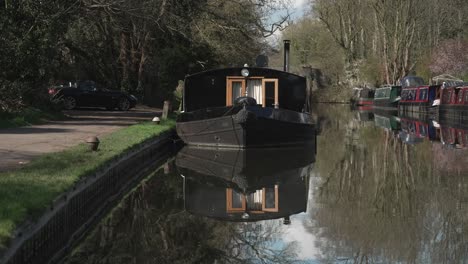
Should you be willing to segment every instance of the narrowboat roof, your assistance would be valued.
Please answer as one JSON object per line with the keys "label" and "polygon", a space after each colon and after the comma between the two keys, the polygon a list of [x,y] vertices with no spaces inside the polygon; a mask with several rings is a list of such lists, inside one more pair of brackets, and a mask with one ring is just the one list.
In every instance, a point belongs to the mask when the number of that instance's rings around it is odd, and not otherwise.
{"label": "narrowboat roof", "polygon": [[377,88],[375,89],[378,90],[383,90],[395,88],[399,88],[402,86],[392,85],[388,85],[390,86],[385,86]]}

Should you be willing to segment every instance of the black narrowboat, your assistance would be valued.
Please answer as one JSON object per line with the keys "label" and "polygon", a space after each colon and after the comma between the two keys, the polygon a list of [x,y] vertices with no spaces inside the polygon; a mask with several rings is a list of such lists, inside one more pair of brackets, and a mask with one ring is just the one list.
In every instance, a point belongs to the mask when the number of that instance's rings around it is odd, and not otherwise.
{"label": "black narrowboat", "polygon": [[287,72],[287,67],[289,44],[288,41],[285,46],[285,71],[256,67],[237,67],[211,70],[191,75],[186,77],[183,98],[183,113],[178,116],[176,127],[178,135],[186,144],[202,146],[231,147],[243,148],[252,147],[269,147],[306,144],[315,138],[315,128],[310,111],[309,96],[305,77]]}
{"label": "black narrowboat", "polygon": [[185,146],[176,157],[176,163],[177,169],[184,179],[184,198],[185,210],[194,214],[227,221],[256,221],[269,219],[286,218],[292,215],[306,211],[310,173],[315,159],[315,149],[311,147],[284,148],[278,149],[271,148],[249,149],[204,148]]}

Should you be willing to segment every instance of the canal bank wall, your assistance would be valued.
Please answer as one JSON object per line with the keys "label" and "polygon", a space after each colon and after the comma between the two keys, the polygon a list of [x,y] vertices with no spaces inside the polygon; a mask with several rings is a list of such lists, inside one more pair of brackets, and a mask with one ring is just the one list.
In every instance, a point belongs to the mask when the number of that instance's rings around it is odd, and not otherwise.
{"label": "canal bank wall", "polygon": [[119,198],[150,172],[163,164],[177,150],[174,140],[177,136],[174,129],[161,134],[137,147],[132,149],[116,158],[104,168],[78,181],[70,190],[56,198],[40,219],[33,223],[26,223],[16,230],[15,234],[8,248],[4,252],[0,252],[0,263],[12,264],[27,263],[57,263],[86,232],[97,221],[112,207]]}

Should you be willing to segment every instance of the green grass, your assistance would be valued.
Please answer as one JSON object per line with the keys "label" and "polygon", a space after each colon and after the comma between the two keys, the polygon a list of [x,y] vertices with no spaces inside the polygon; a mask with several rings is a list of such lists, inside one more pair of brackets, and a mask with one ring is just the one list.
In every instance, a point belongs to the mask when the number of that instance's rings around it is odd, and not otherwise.
{"label": "green grass", "polygon": [[4,113],[0,112],[0,128],[10,128],[24,126],[28,126],[34,124],[39,124],[43,123],[48,120],[54,120],[63,119],[64,115],[60,112],[48,112],[44,111],[34,108],[27,108],[17,113]]}
{"label": "green grass", "polygon": [[60,152],[44,155],[34,160],[27,166],[19,170],[4,173],[0,173],[0,250],[6,247],[15,229],[24,221],[37,219],[58,195],[69,189],[81,178],[104,166],[118,155],[159,134],[175,127],[175,119],[169,119],[158,125],[148,122],[135,125],[119,130],[100,139],[99,151],[91,152],[86,145],[82,144]]}

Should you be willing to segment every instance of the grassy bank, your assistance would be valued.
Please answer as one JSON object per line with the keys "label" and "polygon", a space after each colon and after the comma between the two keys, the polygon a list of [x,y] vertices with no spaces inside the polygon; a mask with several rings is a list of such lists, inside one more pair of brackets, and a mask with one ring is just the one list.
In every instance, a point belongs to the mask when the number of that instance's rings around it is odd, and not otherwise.
{"label": "grassy bank", "polygon": [[28,108],[16,113],[6,113],[0,112],[0,129],[5,128],[10,128],[14,127],[27,126],[35,124],[39,124],[43,123],[48,120],[56,120],[63,119],[64,115],[60,112],[48,112],[44,111],[34,108]]}
{"label": "grassy bank", "polygon": [[97,152],[90,151],[86,145],[82,144],[64,151],[44,155],[37,159],[32,161],[28,166],[18,170],[4,173],[0,173],[0,250],[6,246],[17,226],[26,220],[38,218],[57,196],[73,186],[76,181],[83,177],[104,166],[115,157],[137,145],[163,132],[175,127],[174,119],[169,119],[156,126],[150,122],[134,125],[117,131],[101,139],[101,143]]}

